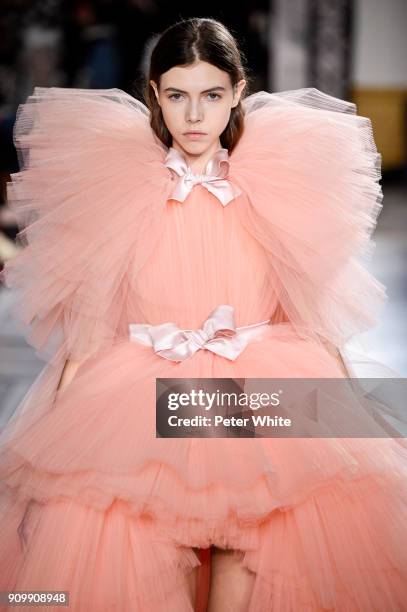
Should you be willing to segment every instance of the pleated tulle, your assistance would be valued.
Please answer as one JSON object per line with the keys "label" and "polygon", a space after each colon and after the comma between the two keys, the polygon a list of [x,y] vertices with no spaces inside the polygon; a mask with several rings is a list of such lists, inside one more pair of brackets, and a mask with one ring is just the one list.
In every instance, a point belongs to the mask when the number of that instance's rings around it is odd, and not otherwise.
{"label": "pleated tulle", "polygon": [[[215,545],[242,551],[242,563],[256,574],[248,612],[322,612],[399,612],[406,608],[407,558],[404,544],[407,533],[407,449],[403,440],[388,438],[156,438],[155,378],[343,378],[339,364],[325,346],[327,340],[342,348],[349,338],[375,324],[386,298],[384,287],[364,269],[361,258],[372,254],[371,235],[381,204],[379,160],[368,119],[356,116],[354,106],[313,89],[271,94],[262,91],[246,99],[246,128],[236,148],[230,152],[231,178],[244,192],[225,207],[201,185],[196,185],[183,204],[169,198],[172,176],[163,165],[166,149],[151,132],[147,108],[120,90],[75,90],[37,87],[18,113],[15,134],[22,171],[13,175],[7,191],[22,228],[19,237],[24,250],[5,266],[4,278],[18,296],[16,311],[36,352],[48,362],[0,435],[0,590],[69,590],[71,609],[80,612],[186,612],[192,609],[184,577],[201,563],[192,548]],[[198,328],[219,304],[233,305],[236,327],[273,318],[264,335],[250,342],[234,362],[204,349],[178,364],[129,339],[129,323],[174,323],[183,328]],[[82,361],[68,388],[55,392],[67,357]],[[341,404],[333,424],[346,417],[350,405]],[[377,364],[376,376],[387,369]]]}
{"label": "pleated tulle", "polygon": [[[86,361],[49,410],[44,400],[44,414],[33,420],[15,419],[13,434],[3,441],[0,459],[2,485],[8,493],[2,495],[2,525],[8,537],[2,540],[0,559],[4,587],[35,589],[47,577],[46,583],[58,589],[69,589],[75,610],[107,610],[109,598],[113,598],[117,609],[164,610],[166,597],[174,597],[173,610],[190,610],[181,577],[200,564],[191,547],[219,546],[244,551],[243,563],[257,575],[250,610],[334,609],[341,610],[397,610],[406,593],[403,584],[407,559],[400,537],[405,531],[406,483],[406,450],[393,439],[155,439],[154,376],[181,376],[208,377],[275,376],[339,375],[336,364],[312,342],[294,341],[284,326],[273,337],[249,345],[236,363],[202,350],[181,365],[154,356],[148,348],[126,341]],[[159,574],[162,579],[156,601],[148,596]],[[280,356],[274,363],[266,360],[264,352]]]}
{"label": "pleated tulle", "polygon": [[[385,287],[362,265],[373,254],[374,244],[371,238],[382,203],[379,156],[374,141],[370,119],[356,115],[356,106],[312,88],[276,93],[258,92],[244,99],[246,129],[230,155],[230,178],[244,193],[224,207],[199,184],[183,205],[168,199],[172,188],[172,174],[163,164],[167,150],[150,129],[148,108],[120,89],[94,90],[37,87],[18,110],[14,133],[21,169],[8,184],[8,200],[20,224],[19,242],[26,248],[4,266],[4,282],[18,293],[16,313],[25,325],[27,339],[47,361],[60,350],[79,360],[100,348],[111,346],[117,336],[126,336],[129,320],[153,323],[173,318],[181,325],[198,325],[219,302],[235,305],[238,325],[262,320],[278,312],[302,334],[313,335],[315,343],[325,339],[342,348],[351,337],[375,325],[387,298]],[[244,285],[246,293],[254,291],[247,310],[239,292]],[[166,289],[156,294],[158,278]],[[225,276],[233,276],[226,287]]]}

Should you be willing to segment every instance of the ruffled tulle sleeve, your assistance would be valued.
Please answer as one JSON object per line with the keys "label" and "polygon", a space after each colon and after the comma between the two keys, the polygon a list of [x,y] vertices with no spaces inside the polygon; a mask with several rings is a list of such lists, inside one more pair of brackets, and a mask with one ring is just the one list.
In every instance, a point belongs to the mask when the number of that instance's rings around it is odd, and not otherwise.
{"label": "ruffled tulle sleeve", "polygon": [[299,330],[342,348],[351,337],[375,325],[387,299],[385,287],[368,271],[366,264],[375,249],[372,235],[382,204],[382,191],[379,183],[381,158],[375,146],[370,118],[357,116],[355,104],[327,95],[313,87],[277,93],[258,92],[244,99],[246,115],[243,135],[231,155],[230,178],[243,189],[246,195],[239,208],[243,223],[265,248],[270,262],[270,278],[278,295],[280,318],[290,321]]}
{"label": "ruffled tulle sleeve", "polygon": [[36,348],[39,355],[48,359],[60,349],[70,358],[80,360],[102,347],[109,346],[125,327],[126,314],[130,300],[136,300],[133,280],[154,246],[160,216],[171,185],[167,169],[162,165],[166,150],[150,129],[147,107],[120,89],[98,90],[36,87],[25,103],[19,106],[14,131],[14,140],[19,158],[20,171],[12,175],[7,187],[7,200],[17,217],[19,228],[17,241],[22,248],[16,257],[6,263],[2,276],[6,285],[16,291],[17,316],[27,330],[27,340]]}

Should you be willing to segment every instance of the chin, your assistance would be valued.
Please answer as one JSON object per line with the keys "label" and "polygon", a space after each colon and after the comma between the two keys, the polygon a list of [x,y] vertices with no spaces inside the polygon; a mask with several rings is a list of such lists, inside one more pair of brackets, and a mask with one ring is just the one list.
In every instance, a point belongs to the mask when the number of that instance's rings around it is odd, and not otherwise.
{"label": "chin", "polygon": [[183,141],[181,146],[187,151],[196,154],[203,153],[209,149],[213,144],[213,139],[208,141],[208,137],[205,137],[205,140],[197,141],[186,141],[188,142]]}
{"label": "chin", "polygon": [[208,148],[210,146],[206,143],[200,142],[192,142],[184,143],[180,144],[180,145],[185,152],[192,155],[198,155],[205,152]]}

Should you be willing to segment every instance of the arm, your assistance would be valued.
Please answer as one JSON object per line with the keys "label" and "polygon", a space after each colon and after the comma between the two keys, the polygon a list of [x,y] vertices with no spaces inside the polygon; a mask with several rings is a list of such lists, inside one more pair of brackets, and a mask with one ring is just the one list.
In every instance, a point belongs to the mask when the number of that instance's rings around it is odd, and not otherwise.
{"label": "arm", "polygon": [[66,359],[62,371],[62,373],[56,388],[56,393],[57,395],[63,391],[66,387],[70,385],[78,370],[80,366],[96,352],[97,352],[98,346],[97,344],[90,344],[89,349],[84,356],[79,359],[74,359],[70,358]]}
{"label": "arm", "polygon": [[82,361],[74,361],[69,359],[65,361],[65,362],[60,379],[56,388],[57,394],[61,393],[70,383],[74,377]]}
{"label": "arm", "polygon": [[92,354],[92,351],[86,354],[85,358],[79,360],[67,359],[65,362],[60,379],[56,388],[56,393],[58,394],[62,392],[71,382],[75,376],[77,371],[83,362],[87,360]]}

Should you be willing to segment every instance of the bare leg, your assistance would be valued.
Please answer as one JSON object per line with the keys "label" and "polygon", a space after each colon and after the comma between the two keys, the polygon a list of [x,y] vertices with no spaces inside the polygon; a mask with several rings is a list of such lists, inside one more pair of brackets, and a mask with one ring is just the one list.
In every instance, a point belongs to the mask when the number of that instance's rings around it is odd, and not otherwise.
{"label": "bare leg", "polygon": [[247,612],[254,582],[255,574],[242,565],[243,551],[226,550],[214,547],[212,555],[211,580],[208,612]]}
{"label": "bare leg", "polygon": [[[165,601],[160,601],[160,603],[152,605],[151,609],[157,612],[167,612],[171,611],[184,612],[196,612],[196,593],[198,585],[198,572],[201,566],[197,566],[186,573],[185,574],[180,581],[173,585],[173,590],[167,593]],[[194,548],[195,553],[199,556],[199,548]],[[206,610],[201,611],[206,612]]]}
{"label": "bare leg", "polygon": [[[188,590],[190,597],[190,599],[193,606],[194,604],[197,585],[198,567],[197,567],[193,569],[193,570],[189,572],[187,576]],[[195,548],[193,550],[198,554],[199,549]]]}

